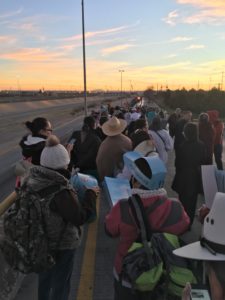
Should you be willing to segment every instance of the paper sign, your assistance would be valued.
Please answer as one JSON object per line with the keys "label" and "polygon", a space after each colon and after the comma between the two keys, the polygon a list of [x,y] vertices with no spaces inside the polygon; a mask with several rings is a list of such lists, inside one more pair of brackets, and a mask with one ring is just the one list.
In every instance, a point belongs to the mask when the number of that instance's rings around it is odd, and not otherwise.
{"label": "paper sign", "polygon": [[192,289],[191,292],[191,300],[198,300],[196,299],[203,300],[210,300],[210,298],[209,294],[207,290],[199,289]]}
{"label": "paper sign", "polygon": [[103,188],[105,195],[109,202],[110,206],[112,206],[116,204],[119,200],[123,199],[127,199],[130,197],[131,193],[131,189],[129,181],[126,179],[115,178],[109,177],[105,177],[103,183]]}
{"label": "paper sign", "polygon": [[202,174],[202,179],[204,195],[205,199],[205,203],[208,208],[211,208],[215,195],[218,191],[217,183],[216,181],[215,170],[216,170],[214,165],[203,165],[201,166]]}

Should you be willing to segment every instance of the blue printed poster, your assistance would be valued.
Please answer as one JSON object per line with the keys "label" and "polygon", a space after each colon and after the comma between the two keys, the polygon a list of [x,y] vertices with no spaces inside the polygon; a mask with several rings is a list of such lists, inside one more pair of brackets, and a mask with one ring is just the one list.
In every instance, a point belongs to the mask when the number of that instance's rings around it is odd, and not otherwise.
{"label": "blue printed poster", "polygon": [[115,178],[109,177],[105,177],[103,183],[103,189],[105,193],[105,195],[109,202],[111,206],[115,205],[119,200],[123,199],[127,199],[130,197],[131,193],[131,189],[129,181],[127,179]]}

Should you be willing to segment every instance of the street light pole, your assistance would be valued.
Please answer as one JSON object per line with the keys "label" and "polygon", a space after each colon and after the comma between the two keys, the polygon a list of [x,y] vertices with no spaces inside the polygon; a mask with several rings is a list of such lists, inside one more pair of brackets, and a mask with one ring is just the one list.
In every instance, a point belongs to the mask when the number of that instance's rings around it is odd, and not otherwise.
{"label": "street light pole", "polygon": [[86,60],[85,43],[85,32],[84,15],[84,0],[81,1],[82,11],[82,31],[83,47],[83,68],[84,84],[84,111],[86,117],[87,115],[87,97],[86,80]]}
{"label": "street light pole", "polygon": [[119,70],[119,71],[121,74],[121,107],[122,105],[122,73],[126,71],[122,70]]}

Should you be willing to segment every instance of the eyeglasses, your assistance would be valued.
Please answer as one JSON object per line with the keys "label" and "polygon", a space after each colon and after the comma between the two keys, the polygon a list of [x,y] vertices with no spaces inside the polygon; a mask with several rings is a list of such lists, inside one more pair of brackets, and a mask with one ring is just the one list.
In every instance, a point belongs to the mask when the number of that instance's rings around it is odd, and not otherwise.
{"label": "eyeglasses", "polygon": [[52,129],[44,129],[47,131],[52,132],[54,130]]}

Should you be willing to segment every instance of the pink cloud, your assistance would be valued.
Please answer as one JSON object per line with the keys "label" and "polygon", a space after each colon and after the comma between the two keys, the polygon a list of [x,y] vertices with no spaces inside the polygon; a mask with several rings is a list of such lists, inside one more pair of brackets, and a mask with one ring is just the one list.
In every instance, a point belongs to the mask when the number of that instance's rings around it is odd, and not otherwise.
{"label": "pink cloud", "polygon": [[102,49],[102,51],[101,52],[103,56],[108,55],[112,53],[123,51],[129,48],[130,48],[135,46],[132,44],[124,44],[120,45],[118,45],[111,47]]}
{"label": "pink cloud", "polygon": [[11,36],[0,36],[0,43],[8,44],[12,44],[16,42],[17,40],[15,37]]}
{"label": "pink cloud", "polygon": [[[125,30],[126,28],[127,30],[127,26],[122,26],[120,27],[119,27],[103,30],[92,32],[86,32],[85,35],[86,38],[90,38],[98,36],[103,36],[112,35],[112,34],[120,32]],[[80,33],[79,35],[77,35],[62,39],[62,40],[66,41],[70,41],[81,40],[82,36]]]}

